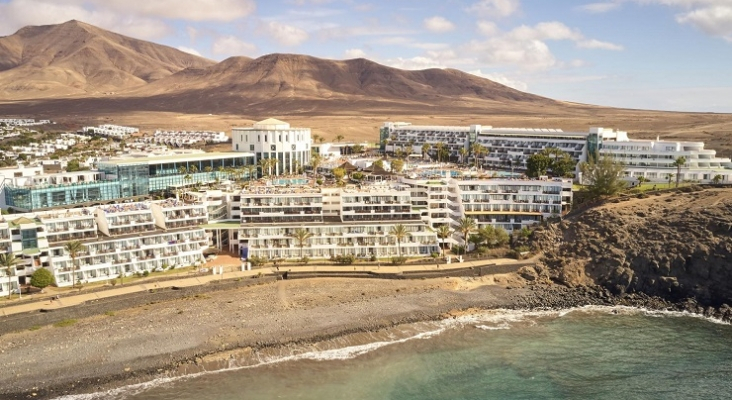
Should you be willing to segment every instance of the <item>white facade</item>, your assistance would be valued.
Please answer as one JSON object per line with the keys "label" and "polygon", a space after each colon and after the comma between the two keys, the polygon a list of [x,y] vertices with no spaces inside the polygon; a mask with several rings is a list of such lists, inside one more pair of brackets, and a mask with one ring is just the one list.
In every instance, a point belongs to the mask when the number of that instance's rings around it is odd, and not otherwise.
{"label": "white facade", "polygon": [[[84,245],[84,249],[76,258],[76,281],[81,283],[102,281],[137,273],[157,271],[167,268],[196,265],[204,262],[202,253],[207,241],[205,231],[198,227],[208,221],[206,207],[200,203],[191,203],[171,199],[162,201],[120,204],[116,205],[9,215],[0,221],[0,250],[7,252],[11,251],[22,261],[13,272],[13,288],[17,288],[17,281],[28,283],[33,272],[40,268],[47,268],[55,275],[57,286],[68,286],[72,284],[72,259],[63,246],[70,240],[80,240]],[[0,277],[0,296],[7,293],[7,278]],[[7,275],[7,271],[1,271],[0,275]]]}
{"label": "white facade", "polygon": [[600,154],[612,157],[626,166],[626,173],[628,177],[636,178],[643,177],[652,182],[661,182],[668,181],[670,176],[675,182],[678,167],[672,164],[680,157],[685,157],[685,164],[681,167],[679,181],[709,182],[714,180],[715,176],[719,175],[720,181],[727,182],[732,181],[732,161],[728,158],[716,157],[716,150],[704,149],[704,142],[682,142],[657,140],[653,141],[645,140],[631,140],[622,137],[615,140],[604,140],[600,149]]}
{"label": "white facade", "polygon": [[289,124],[272,118],[255,123],[252,128],[234,128],[232,132],[232,147],[234,151],[254,153],[256,163],[263,159],[277,159],[276,166],[272,169],[272,173],[277,175],[284,174],[296,174],[299,167],[309,166],[311,155],[311,147],[312,143],[311,132],[309,128],[291,128]]}
{"label": "white facade", "polygon": [[[732,161],[728,158],[717,157],[714,150],[704,149],[704,142],[688,142],[633,140],[628,137],[627,132],[603,128],[590,128],[589,132],[566,132],[556,129],[503,128],[475,125],[459,127],[443,126],[414,126],[402,123],[385,123],[380,130],[381,137],[385,142],[382,148],[387,152],[393,152],[399,149],[420,153],[422,145],[426,143],[430,145],[430,154],[434,159],[438,142],[448,149],[451,161],[460,161],[460,149],[470,150],[471,144],[477,143],[483,146],[488,152],[479,159],[480,166],[520,171],[525,170],[528,157],[546,148],[557,148],[567,153],[578,163],[588,159],[588,155],[595,152],[615,158],[626,165],[627,175],[636,178],[642,176],[652,181],[661,182],[666,181],[670,174],[677,174],[676,167],[671,165],[678,157],[686,157],[686,163],[681,169],[681,179],[709,183],[718,175],[722,182],[732,181]],[[468,158],[472,163],[475,159],[469,153]]]}
{"label": "white facade", "polygon": [[129,127],[107,124],[94,127],[90,126],[82,128],[81,133],[93,134],[118,139],[124,139],[128,137],[132,134],[139,133],[139,129],[134,127]]}

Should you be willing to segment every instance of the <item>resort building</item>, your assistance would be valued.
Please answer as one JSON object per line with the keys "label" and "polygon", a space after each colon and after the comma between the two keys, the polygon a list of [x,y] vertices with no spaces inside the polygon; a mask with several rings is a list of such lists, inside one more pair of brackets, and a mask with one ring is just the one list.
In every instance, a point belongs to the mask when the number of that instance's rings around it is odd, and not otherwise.
{"label": "resort building", "polygon": [[176,131],[156,130],[153,135],[142,138],[140,140],[146,143],[150,143],[163,144],[176,147],[179,147],[201,143],[207,144],[218,143],[225,143],[229,141],[229,139],[225,132],[199,131]]}
{"label": "resort building", "polygon": [[310,162],[312,141],[310,128],[292,128],[288,123],[271,118],[256,123],[250,128],[234,128],[232,132],[232,145],[233,151],[254,153],[256,163],[261,165],[261,160],[276,160],[275,164],[269,167],[268,171],[275,175],[296,174],[300,167],[308,166]]}
{"label": "resort building", "polygon": [[91,126],[84,127],[78,132],[84,134],[97,135],[117,139],[124,139],[128,137],[133,134],[139,133],[139,129],[134,127],[129,127],[107,124],[95,127]]}
{"label": "resort building", "polygon": [[[317,259],[349,255],[367,258],[383,258],[401,255],[410,257],[425,256],[438,251],[436,233],[421,220],[419,211],[412,209],[409,191],[394,186],[380,185],[361,189],[355,187],[337,188],[315,188],[307,186],[254,186],[249,189],[223,196],[219,193],[212,193],[212,198],[225,200],[230,213],[225,220],[212,223],[204,227],[209,233],[213,246],[240,254],[242,258],[261,257],[268,259],[298,259],[302,256]],[[395,225],[402,225],[411,233],[399,242],[388,233]],[[301,249],[293,234],[300,229],[304,229],[312,235]]]}
{"label": "resort building", "polygon": [[[68,286],[72,284],[72,273],[76,275],[75,280],[82,283],[101,281],[134,274],[199,264],[203,262],[203,251],[207,241],[205,231],[198,227],[208,222],[208,215],[204,204],[171,199],[162,201],[142,202],[33,213],[6,215],[0,221],[0,246],[5,251],[14,253],[21,261],[11,272],[11,289],[17,289],[18,282],[25,285],[34,271],[40,268],[46,268],[53,272],[58,286]],[[73,240],[81,241],[85,247],[76,257],[77,268],[73,268],[71,255],[65,250],[65,244]],[[0,280],[0,295],[8,295],[7,271],[2,269]]]}
{"label": "resort building", "polygon": [[5,180],[2,189],[6,206],[19,211],[32,211],[70,206],[86,206],[110,203],[127,200],[137,200],[149,197],[151,193],[166,191],[227,178],[232,174],[231,170],[237,170],[237,174],[244,176],[248,174],[243,168],[254,163],[253,155],[246,153],[197,153],[158,157],[133,158],[99,161],[97,170],[69,173],[42,175],[35,175],[30,179]]}
{"label": "resort building", "polygon": [[[547,148],[557,148],[569,154],[577,163],[588,160],[590,154],[606,155],[617,159],[625,164],[627,176],[636,178],[642,176],[651,181],[666,181],[670,174],[676,174],[677,170],[672,164],[679,157],[686,158],[686,164],[682,166],[680,179],[702,182],[711,182],[717,175],[720,181],[732,181],[732,161],[728,158],[717,157],[714,150],[704,149],[704,142],[683,142],[655,140],[634,140],[629,138],[626,132],[603,128],[592,128],[587,132],[565,132],[559,129],[495,128],[489,126],[473,125],[465,127],[439,126],[415,126],[403,122],[395,123],[387,122],[380,128],[381,150],[390,154],[400,150],[418,154],[425,143],[430,146],[429,155],[436,159],[438,146],[445,148],[451,161],[461,161],[461,149],[465,149],[469,161],[473,164],[475,155],[469,153],[473,144],[480,144],[487,151],[479,156],[478,163],[481,167],[507,170],[524,171],[528,157]],[[577,178],[582,179],[577,168]]]}
{"label": "resort building", "polygon": [[421,218],[434,228],[440,225],[449,224],[455,228],[462,217],[469,217],[474,219],[479,227],[489,225],[502,228],[509,232],[537,224],[550,217],[560,217],[570,210],[572,200],[572,179],[444,179],[430,180],[402,178],[399,182],[409,186],[413,207],[421,212]]}

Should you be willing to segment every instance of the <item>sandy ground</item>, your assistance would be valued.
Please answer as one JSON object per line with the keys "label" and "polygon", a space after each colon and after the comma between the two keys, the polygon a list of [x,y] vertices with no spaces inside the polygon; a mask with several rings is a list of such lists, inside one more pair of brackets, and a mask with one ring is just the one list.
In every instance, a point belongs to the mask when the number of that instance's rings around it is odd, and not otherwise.
{"label": "sandy ground", "polygon": [[[516,286],[517,279],[511,274],[474,279],[452,278],[401,281],[379,280],[315,279],[284,281],[154,304],[85,319],[66,327],[46,326],[36,330],[5,334],[0,342],[0,387],[4,393],[37,393],[35,398],[50,398],[64,392],[93,391],[104,386],[105,382],[118,379],[150,379],[149,371],[168,374],[180,361],[234,349],[264,347],[321,340],[352,332],[376,330],[396,324],[438,318],[451,311],[475,307],[487,308],[513,306],[525,289],[507,289],[506,285]],[[50,387],[55,388],[53,392],[44,391]]]}

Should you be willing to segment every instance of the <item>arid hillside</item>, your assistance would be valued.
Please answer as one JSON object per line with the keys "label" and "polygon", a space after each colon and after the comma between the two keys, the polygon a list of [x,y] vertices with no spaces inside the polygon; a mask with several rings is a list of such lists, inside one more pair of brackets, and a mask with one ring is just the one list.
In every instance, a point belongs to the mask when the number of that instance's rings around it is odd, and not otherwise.
{"label": "arid hillside", "polygon": [[0,37],[0,99],[54,98],[69,96],[92,95],[121,91],[147,84],[189,67],[205,67],[215,62],[165,46],[123,36],[77,21],[71,21],[58,25],[24,27],[11,36]]}

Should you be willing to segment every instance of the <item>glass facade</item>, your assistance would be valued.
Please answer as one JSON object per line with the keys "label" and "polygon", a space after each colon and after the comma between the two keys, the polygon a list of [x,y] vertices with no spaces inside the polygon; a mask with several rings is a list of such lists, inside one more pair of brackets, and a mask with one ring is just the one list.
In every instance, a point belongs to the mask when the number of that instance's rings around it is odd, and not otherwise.
{"label": "glass facade", "polygon": [[37,185],[33,187],[21,187],[5,186],[5,199],[8,206],[27,211],[80,204],[112,201],[123,198],[146,196],[153,192],[165,190],[171,186],[192,184],[227,178],[229,174],[223,170],[230,168],[237,168],[254,163],[251,155],[233,155],[229,157],[213,157],[209,159],[193,160],[162,160],[157,162],[143,159],[138,163],[99,162],[98,170],[104,173],[105,180],[90,182],[83,182],[60,185]]}

